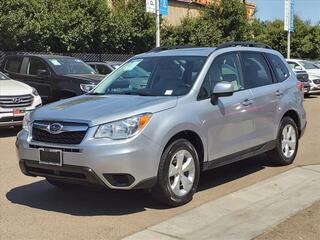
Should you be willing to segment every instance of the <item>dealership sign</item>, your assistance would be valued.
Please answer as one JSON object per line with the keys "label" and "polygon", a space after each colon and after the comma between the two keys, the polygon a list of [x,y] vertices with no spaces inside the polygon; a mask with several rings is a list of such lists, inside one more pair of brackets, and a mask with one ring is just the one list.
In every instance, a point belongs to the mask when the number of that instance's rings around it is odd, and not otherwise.
{"label": "dealership sign", "polygon": [[284,26],[284,30],[290,32],[294,32],[294,0],[285,0],[285,11]]}

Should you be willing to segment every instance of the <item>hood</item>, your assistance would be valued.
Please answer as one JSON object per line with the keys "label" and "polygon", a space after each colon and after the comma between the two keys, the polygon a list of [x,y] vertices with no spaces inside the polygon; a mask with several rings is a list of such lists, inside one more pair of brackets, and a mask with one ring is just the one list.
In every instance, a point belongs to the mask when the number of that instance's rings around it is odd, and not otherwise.
{"label": "hood", "polygon": [[308,74],[310,79],[320,79],[320,69],[314,69],[310,70],[307,70]]}
{"label": "hood", "polygon": [[178,97],[169,97],[139,96],[115,95],[97,96],[83,95],[76,97],[59,101],[42,107],[32,112],[31,117],[32,120],[51,120],[64,121],[85,122],[92,126],[114,121],[121,119],[148,112],[153,113],[165,110],[176,106]]}
{"label": "hood", "polygon": [[98,83],[106,77],[105,75],[97,74],[67,74],[69,75],[65,75],[65,77],[76,79],[78,79],[88,81],[95,81],[93,82]]}
{"label": "hood", "polygon": [[0,96],[14,96],[30,94],[32,93],[32,88],[29,86],[23,83],[13,80],[0,80]]}

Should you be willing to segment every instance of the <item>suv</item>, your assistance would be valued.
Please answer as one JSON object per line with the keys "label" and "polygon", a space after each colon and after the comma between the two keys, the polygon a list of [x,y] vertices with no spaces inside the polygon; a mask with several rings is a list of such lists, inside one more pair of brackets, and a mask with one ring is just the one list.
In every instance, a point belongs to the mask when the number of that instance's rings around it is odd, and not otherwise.
{"label": "suv", "polygon": [[229,43],[216,48],[186,48],[176,49],[160,48],[134,57],[113,72],[90,93],[77,97],[50,104],[31,113],[25,117],[23,130],[18,134],[16,144],[22,172],[27,175],[45,177],[51,184],[62,187],[72,183],[83,183],[124,190],[143,188],[150,189],[156,198],[171,206],[179,206],[190,201],[197,188],[201,171],[207,170],[267,152],[273,162],[280,165],[287,165],[293,162],[297,154],[299,138],[303,135],[306,124],[306,115],[303,105],[303,94],[300,90],[296,77],[285,61],[281,54],[262,44],[252,43]]}
{"label": "suv", "polygon": [[9,56],[4,59],[1,68],[3,72],[7,74],[12,78],[27,84],[37,89],[44,103],[45,102],[50,102],[79,95],[89,91],[102,80],[106,76],[98,74],[88,65],[81,60],[66,56],[44,55],[18,55],[16,56]]}

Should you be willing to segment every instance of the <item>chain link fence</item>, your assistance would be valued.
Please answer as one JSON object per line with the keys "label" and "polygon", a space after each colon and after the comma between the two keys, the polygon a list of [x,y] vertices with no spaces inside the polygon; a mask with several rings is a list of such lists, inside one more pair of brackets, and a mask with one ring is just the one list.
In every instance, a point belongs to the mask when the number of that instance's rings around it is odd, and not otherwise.
{"label": "chain link fence", "polygon": [[84,61],[95,61],[99,62],[108,61],[118,61],[123,62],[127,60],[133,56],[134,55],[118,54],[105,54],[85,53],[54,53],[34,52],[26,52],[0,51],[0,65],[6,56],[13,55],[25,55],[29,54],[46,55],[59,55],[75,57]]}

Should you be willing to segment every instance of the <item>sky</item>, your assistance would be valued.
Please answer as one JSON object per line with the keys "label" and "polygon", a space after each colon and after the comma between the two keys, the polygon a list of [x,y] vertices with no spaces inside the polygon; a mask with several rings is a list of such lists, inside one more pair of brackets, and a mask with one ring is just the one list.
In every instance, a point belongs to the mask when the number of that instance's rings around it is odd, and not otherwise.
{"label": "sky", "polygon": [[[257,12],[256,17],[262,20],[266,20],[283,19],[284,17],[284,0],[250,0],[247,2],[252,2],[256,3],[257,7]],[[310,20],[314,24],[320,23],[320,0],[295,0],[295,13],[299,16],[304,20]]]}

